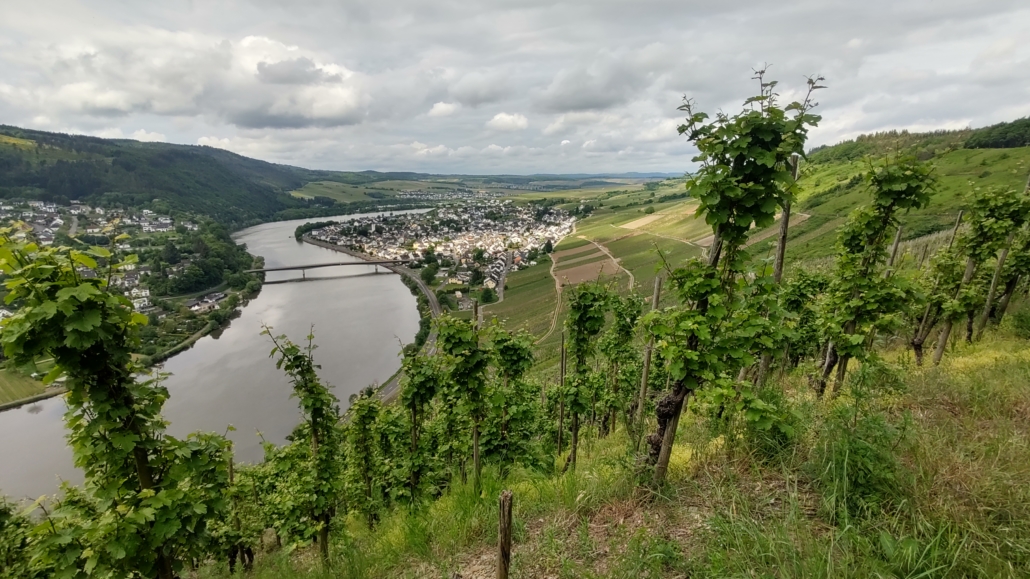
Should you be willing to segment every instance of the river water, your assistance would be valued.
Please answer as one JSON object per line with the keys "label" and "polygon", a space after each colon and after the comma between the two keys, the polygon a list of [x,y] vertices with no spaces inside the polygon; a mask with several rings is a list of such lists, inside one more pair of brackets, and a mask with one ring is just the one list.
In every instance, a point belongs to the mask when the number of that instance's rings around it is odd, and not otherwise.
{"label": "river water", "polygon": [[[400,344],[411,342],[418,328],[417,301],[397,275],[369,266],[345,266],[308,270],[306,282],[266,284],[224,331],[202,338],[190,349],[166,361],[163,370],[172,374],[165,382],[170,394],[162,415],[170,422],[169,433],[181,437],[193,431],[225,432],[230,424],[237,460],[251,462],[262,459],[261,439],[281,444],[301,417],[287,380],[268,355],[272,347],[269,337],[260,335],[263,323],[273,327],[275,335],[286,334],[300,344],[314,324],[316,363],[321,364],[320,376],[330,384],[345,409],[349,396],[371,384],[384,381],[400,367]],[[0,492],[15,500],[53,493],[62,479],[79,484],[83,477],[73,466],[71,452],[64,439],[64,401],[59,397],[0,413]],[[263,224],[241,231],[235,237],[253,254],[265,257],[265,267],[334,262],[359,262],[357,258],[293,240],[295,227],[312,219]],[[268,272],[266,282],[301,278],[300,271]]]}

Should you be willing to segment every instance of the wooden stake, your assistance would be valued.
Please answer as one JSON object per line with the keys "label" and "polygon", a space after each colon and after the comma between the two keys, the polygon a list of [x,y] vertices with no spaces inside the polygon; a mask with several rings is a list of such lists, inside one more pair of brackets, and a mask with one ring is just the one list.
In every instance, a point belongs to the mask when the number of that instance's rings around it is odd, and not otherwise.
{"label": "wooden stake", "polygon": [[565,335],[563,330],[561,337],[561,351],[560,374],[559,401],[559,411],[558,434],[557,438],[558,456],[562,451],[562,442],[564,423],[565,380],[566,370],[566,360]]}
{"label": "wooden stake", "polygon": [[889,278],[895,265],[899,249],[902,236],[902,226],[899,224],[895,237],[884,273],[884,279]]}
{"label": "wooden stake", "polygon": [[[647,393],[647,387],[654,343],[653,334],[650,338],[645,350],[642,372],[642,377],[640,389],[638,396],[636,424],[637,422],[637,431],[635,443],[635,450],[639,449],[639,445],[644,432],[644,410]],[[661,276],[655,278],[655,282],[652,300],[652,311],[657,309],[659,301],[662,283]]]}
{"label": "wooden stake", "polygon": [[500,494],[499,501],[499,535],[498,542],[497,579],[508,579],[511,560],[512,528],[512,511],[513,493],[509,490],[505,490]]}

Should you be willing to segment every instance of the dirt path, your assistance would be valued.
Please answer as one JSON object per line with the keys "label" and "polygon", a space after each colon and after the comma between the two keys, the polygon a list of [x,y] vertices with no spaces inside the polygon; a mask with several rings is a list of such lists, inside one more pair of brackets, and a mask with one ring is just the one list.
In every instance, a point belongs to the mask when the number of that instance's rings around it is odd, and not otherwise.
{"label": "dirt path", "polygon": [[[635,277],[630,271],[622,266],[619,259],[615,258],[613,254],[609,251],[607,247],[592,240],[587,240],[608,256],[611,261],[616,264],[618,268],[627,273],[629,280],[628,290],[632,291],[635,285]],[[585,239],[582,235],[578,237]]]}
{"label": "dirt path", "polygon": [[[554,253],[552,253],[551,260],[552,261],[549,272],[555,283],[556,301],[555,309],[552,318],[551,325],[546,333],[534,343],[534,345],[542,343],[546,339],[553,333],[556,327],[561,309],[562,299],[562,287],[560,279],[555,274],[555,268],[557,263],[554,257]],[[574,222],[572,234],[575,234],[576,225]],[[558,245],[559,241],[553,245]]]}

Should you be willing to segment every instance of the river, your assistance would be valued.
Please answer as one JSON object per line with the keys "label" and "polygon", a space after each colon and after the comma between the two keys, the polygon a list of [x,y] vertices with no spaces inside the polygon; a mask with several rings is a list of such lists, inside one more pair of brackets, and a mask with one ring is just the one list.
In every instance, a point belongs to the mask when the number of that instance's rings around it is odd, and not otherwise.
{"label": "river", "polygon": [[[400,344],[411,342],[419,326],[415,298],[397,276],[380,268],[377,275],[373,266],[345,266],[308,270],[306,282],[266,284],[225,330],[200,339],[192,348],[165,361],[163,370],[172,374],[165,382],[170,394],[162,415],[170,422],[169,433],[180,437],[194,431],[225,432],[230,424],[237,430],[230,433],[238,461],[253,462],[262,459],[261,439],[281,444],[301,417],[287,379],[268,356],[272,346],[268,336],[260,335],[263,323],[273,327],[275,334],[286,334],[299,344],[314,324],[316,363],[321,365],[320,376],[330,384],[345,409],[350,395],[371,384],[384,381],[400,368]],[[65,403],[60,397],[0,413],[0,492],[15,500],[53,493],[62,479],[79,484],[83,477],[72,465],[71,449],[65,444],[63,418]],[[327,249],[295,241],[292,236],[297,225],[306,222],[346,217],[267,223],[244,230],[235,235],[238,242],[246,244],[250,253],[264,257],[266,267],[361,260]],[[266,281],[301,278],[299,270],[267,273]]]}

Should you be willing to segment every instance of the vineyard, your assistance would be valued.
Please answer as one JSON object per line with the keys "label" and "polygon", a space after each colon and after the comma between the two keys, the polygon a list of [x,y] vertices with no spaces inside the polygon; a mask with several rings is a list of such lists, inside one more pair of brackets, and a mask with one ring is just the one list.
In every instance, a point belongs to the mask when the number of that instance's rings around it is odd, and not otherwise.
{"label": "vineyard", "polygon": [[[445,315],[435,321],[435,347],[406,353],[400,399],[386,405],[369,388],[343,406],[320,377],[315,334],[298,343],[266,327],[271,357],[290,380],[302,418],[285,445],[266,444],[263,463],[239,466],[224,435],[202,432],[180,439],[168,435],[160,411],[169,394],[158,379],[142,380],[133,353],[147,319],[106,288],[105,276],[80,278],[78,267],[112,271],[128,266],[102,248],[43,247],[0,231],[0,265],[16,314],[4,322],[0,336],[5,355],[17,361],[54,358],[48,381],[67,376],[67,437],[86,482],[26,507],[0,502],[0,577],[183,577],[494,577],[509,576],[497,497],[506,489],[513,493],[511,577],[1030,577],[1030,307],[1024,306],[1030,275],[1030,188],[969,187],[953,222],[910,260],[901,259],[902,217],[927,208],[942,190],[935,166],[904,149],[865,159],[862,174],[846,191],[864,198],[837,230],[831,258],[815,267],[786,263],[792,207],[799,199],[808,131],[822,120],[813,112],[821,78],[809,79],[804,99],[784,105],[760,71],[758,93],[737,114],[709,116],[685,100],[680,131],[699,151],[686,186],[710,237],[701,255],[676,264],[660,261],[646,296],[627,291],[621,277],[565,287],[557,380],[535,373],[534,335]],[[762,241],[775,249],[767,259],[749,243],[750,235],[778,223],[779,230]]]}

